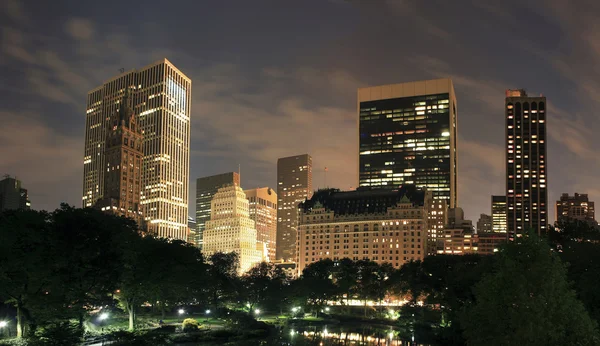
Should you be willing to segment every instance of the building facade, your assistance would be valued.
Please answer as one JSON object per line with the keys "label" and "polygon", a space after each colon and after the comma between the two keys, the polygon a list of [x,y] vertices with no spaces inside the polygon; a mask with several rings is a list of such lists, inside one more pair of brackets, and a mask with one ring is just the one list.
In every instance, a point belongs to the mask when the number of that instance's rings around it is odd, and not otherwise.
{"label": "building facade", "polygon": [[4,179],[0,180],[0,211],[11,210],[29,210],[31,206],[28,195],[28,191],[22,187],[21,181],[15,178],[5,175]]}
{"label": "building facade", "polygon": [[500,246],[508,240],[505,234],[493,232],[489,233],[476,233],[460,228],[449,228],[444,230],[442,236],[438,237],[438,246],[437,253],[441,255],[443,254],[450,255],[481,254],[479,255],[491,255],[499,251]]}
{"label": "building facade", "polygon": [[107,161],[105,155],[107,134],[110,129],[110,116],[116,113],[126,90],[132,89],[132,107],[144,136],[141,150],[144,154],[142,161],[142,181],[140,202],[148,230],[154,236],[186,240],[187,235],[190,129],[191,99],[191,80],[165,58],[141,69],[122,73],[89,92],[87,98],[86,127],[84,157],[83,206],[92,206],[103,197]]}
{"label": "building facade", "polygon": [[453,85],[449,78],[364,88],[358,89],[358,100],[357,105],[359,132],[359,187],[396,188],[405,184],[414,184],[418,187],[432,191],[434,198],[445,200],[450,208],[457,206],[457,105]]}
{"label": "building facade", "polygon": [[389,263],[397,268],[410,261],[423,260],[427,253],[427,228],[428,218],[427,193],[417,189],[414,185],[408,185],[396,190],[383,190],[359,189],[355,191],[341,192],[335,189],[318,190],[310,199],[300,205],[298,236],[298,274],[308,265],[323,259],[329,258],[335,261],[344,258],[355,260],[367,259],[380,263]]}
{"label": "building facade", "polygon": [[228,253],[235,252],[239,255],[239,266],[238,271],[241,275],[246,272],[258,263],[264,260],[264,245],[257,240],[257,232],[255,226],[255,222],[250,218],[249,207],[249,202],[243,190],[238,185],[230,185],[219,189],[217,193],[213,196],[211,203],[211,219],[206,222],[203,237],[204,243],[202,252],[207,257],[218,252]]}
{"label": "building facade", "polygon": [[438,233],[442,233],[448,222],[448,209],[446,200],[433,198],[433,194],[426,195],[430,198],[429,202],[427,203],[429,207],[428,212],[428,220],[427,249],[427,255],[435,255],[437,252],[437,241]]}
{"label": "building facade", "polygon": [[492,224],[492,231],[500,233],[507,233],[507,215],[506,196],[492,196],[491,199]]}
{"label": "building facade", "polygon": [[277,224],[276,259],[287,262],[296,260],[297,254],[296,247],[298,216],[298,204],[308,199],[310,199],[313,193],[312,182],[312,157],[307,154],[288,157],[278,159],[277,166],[277,175],[278,179],[277,194],[278,198],[277,203]]}
{"label": "building facade", "polygon": [[493,230],[493,220],[491,215],[484,214],[480,214],[480,217],[477,223],[477,232],[480,233],[485,233],[492,232]]}
{"label": "building facade", "polygon": [[197,246],[197,230],[196,221],[194,217],[190,216],[188,216],[188,234],[187,239],[188,243],[193,244],[191,245]]}
{"label": "building facade", "polygon": [[201,251],[203,247],[203,234],[206,222],[211,219],[211,201],[213,197],[217,192],[219,188],[230,185],[240,186],[240,177],[238,173],[234,172],[230,172],[221,174],[198,178],[196,182],[196,237],[195,242]]}
{"label": "building facade", "polygon": [[531,97],[523,90],[507,90],[505,102],[506,120],[506,187],[507,209],[507,233],[519,236],[525,232],[532,230],[540,234],[547,231],[548,221],[548,185],[546,169],[547,165],[546,128],[546,98],[542,96],[538,97]]}
{"label": "building facade", "polygon": [[274,262],[276,257],[277,218],[277,194],[270,188],[264,187],[262,188],[250,189],[244,191],[249,201],[249,210],[250,218],[255,221],[255,225],[257,232],[257,240],[266,246],[267,261]]}
{"label": "building facade", "polygon": [[108,212],[131,218],[136,221],[140,229],[144,229],[143,214],[140,202],[141,195],[142,163],[144,155],[142,149],[143,137],[141,128],[131,106],[131,98],[129,87],[119,105],[119,109],[115,114],[111,115],[105,143],[104,159],[106,170],[103,175],[104,179],[102,198],[96,202],[95,207]]}
{"label": "building facade", "polygon": [[563,193],[558,201],[556,201],[556,214],[557,222],[571,220],[575,220],[588,222],[594,225],[598,225],[595,219],[595,214],[594,201],[589,201],[588,194],[583,194],[575,193],[574,196],[570,196],[566,193]]}

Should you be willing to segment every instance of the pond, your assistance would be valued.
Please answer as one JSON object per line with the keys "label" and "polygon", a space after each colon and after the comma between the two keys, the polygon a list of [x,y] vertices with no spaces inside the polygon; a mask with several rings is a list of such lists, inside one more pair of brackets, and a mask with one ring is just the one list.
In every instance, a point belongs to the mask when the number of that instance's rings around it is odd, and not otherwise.
{"label": "pond", "polygon": [[390,326],[379,326],[360,324],[343,325],[338,324],[334,325],[310,326],[301,326],[297,327],[291,326],[281,331],[281,334],[286,335],[290,345],[320,345],[325,346],[336,345],[362,345],[401,346],[411,345],[428,346],[421,344],[414,343],[413,337],[407,338],[401,336],[398,330]]}
{"label": "pond", "polygon": [[214,340],[195,343],[182,343],[177,345],[188,346],[194,345],[217,346],[314,346],[375,346],[431,346],[427,344],[415,343],[411,337],[401,336],[399,331],[393,327],[388,326],[357,324],[331,324],[329,325],[297,325],[299,326],[292,325],[271,331],[270,336],[254,338],[249,335],[245,337],[218,341]]}

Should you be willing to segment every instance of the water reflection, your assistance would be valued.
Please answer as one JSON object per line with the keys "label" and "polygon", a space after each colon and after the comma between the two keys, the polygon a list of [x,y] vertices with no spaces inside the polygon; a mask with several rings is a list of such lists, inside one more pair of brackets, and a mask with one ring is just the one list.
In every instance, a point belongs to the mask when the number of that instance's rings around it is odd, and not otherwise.
{"label": "water reflection", "polygon": [[356,326],[352,327],[344,326],[307,326],[303,327],[291,327],[282,333],[287,336],[291,345],[312,345],[329,346],[348,345],[365,346],[369,345],[386,346],[427,346],[423,344],[418,344],[411,340],[405,338],[401,338],[398,331],[391,327]]}

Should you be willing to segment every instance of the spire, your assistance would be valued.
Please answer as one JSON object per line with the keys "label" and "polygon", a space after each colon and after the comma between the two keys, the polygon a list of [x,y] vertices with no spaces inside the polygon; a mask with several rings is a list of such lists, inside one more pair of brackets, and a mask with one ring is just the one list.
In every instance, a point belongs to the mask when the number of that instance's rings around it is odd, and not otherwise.
{"label": "spire", "polygon": [[127,128],[130,126],[130,122],[133,115],[133,109],[131,108],[129,98],[130,100],[130,88],[126,88],[125,93],[122,100],[121,99],[121,104],[119,110],[119,120],[118,125],[122,124],[124,121]]}

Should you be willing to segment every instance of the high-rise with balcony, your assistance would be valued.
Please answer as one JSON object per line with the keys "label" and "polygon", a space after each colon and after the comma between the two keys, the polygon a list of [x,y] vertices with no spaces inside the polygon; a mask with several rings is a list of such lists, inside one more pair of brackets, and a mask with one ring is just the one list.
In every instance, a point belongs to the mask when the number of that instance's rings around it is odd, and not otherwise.
{"label": "high-rise with balcony", "polygon": [[492,228],[492,232],[506,233],[507,219],[506,196],[501,196],[495,195],[491,197]]}
{"label": "high-rise with balcony", "polygon": [[507,211],[507,230],[509,234],[518,236],[531,230],[539,234],[548,230],[548,197],[546,133],[546,98],[542,96],[536,97],[527,96],[526,90],[520,90],[507,90],[505,101],[506,131],[506,189]]}
{"label": "high-rise with balcony", "polygon": [[276,255],[277,212],[277,194],[269,187],[250,189],[244,191],[249,202],[249,214],[251,219],[255,221],[255,225],[257,232],[257,240],[264,245],[267,256],[267,260],[271,262],[275,261]]}
{"label": "high-rise with balcony", "polygon": [[558,222],[571,220],[584,221],[593,225],[597,225],[595,218],[595,211],[594,202],[589,200],[588,195],[576,193],[572,196],[567,193],[563,193],[558,201],[556,201],[556,217]]}
{"label": "high-rise with balcony", "polygon": [[196,181],[196,229],[195,236],[196,238],[194,242],[201,251],[204,243],[203,238],[203,233],[206,226],[206,222],[211,219],[211,202],[213,197],[219,189],[225,186],[233,185],[240,186],[240,177],[238,173],[234,172],[230,172],[198,178]]}
{"label": "high-rise with balcony", "polygon": [[191,97],[191,80],[165,58],[155,63],[140,69],[121,73],[89,92],[87,98],[86,127],[84,157],[83,206],[91,206],[104,197],[107,160],[105,155],[107,134],[110,129],[110,117],[117,113],[126,90],[131,90],[131,106],[143,135],[142,149],[143,154],[140,203],[148,231],[155,236],[185,240],[187,235],[190,129]]}
{"label": "high-rise with balcony", "polygon": [[277,194],[278,198],[277,203],[277,227],[276,260],[292,261],[296,261],[297,234],[298,216],[298,205],[302,202],[311,197],[313,193],[312,184],[312,157],[307,154],[288,157],[278,159],[277,168]]}
{"label": "high-rise with balcony", "polygon": [[413,184],[432,192],[434,199],[445,200],[448,208],[454,208],[457,204],[457,105],[453,85],[450,79],[431,80],[364,88],[358,89],[359,161],[359,187],[396,189],[404,184]]}

